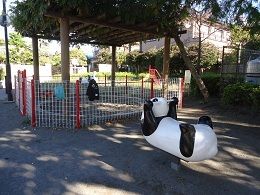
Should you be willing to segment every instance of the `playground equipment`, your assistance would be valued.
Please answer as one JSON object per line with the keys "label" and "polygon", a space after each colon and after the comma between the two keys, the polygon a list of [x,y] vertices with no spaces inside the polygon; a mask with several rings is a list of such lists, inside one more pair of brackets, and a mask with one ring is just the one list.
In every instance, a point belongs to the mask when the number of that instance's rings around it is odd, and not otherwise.
{"label": "playground equipment", "polygon": [[156,84],[160,85],[161,84],[161,80],[160,82],[161,79],[161,76],[156,68],[152,68],[151,64],[150,66],[149,64],[149,71],[150,77],[155,83]]}
{"label": "playground equipment", "polygon": [[197,124],[189,124],[181,123],[177,120],[176,107],[178,103],[178,99],[173,97],[173,100],[168,103],[165,98],[153,98],[145,102],[141,119],[142,127],[142,131],[145,138],[150,144],[175,156],[186,161],[196,162],[212,158],[216,155],[218,151],[217,146],[217,139],[215,134],[213,130],[213,125],[210,117],[206,116],[200,117]]}

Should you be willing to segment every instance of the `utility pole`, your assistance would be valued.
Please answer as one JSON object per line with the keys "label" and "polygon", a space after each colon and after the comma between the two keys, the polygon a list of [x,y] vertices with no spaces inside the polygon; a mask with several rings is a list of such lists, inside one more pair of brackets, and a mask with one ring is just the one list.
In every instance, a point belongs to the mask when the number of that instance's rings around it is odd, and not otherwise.
{"label": "utility pole", "polygon": [[6,55],[6,92],[8,97],[8,101],[13,101],[12,88],[11,73],[11,69],[9,59],[9,54],[8,41],[8,37],[7,26],[8,26],[7,22],[6,5],[6,0],[3,0],[3,19],[5,38]]}

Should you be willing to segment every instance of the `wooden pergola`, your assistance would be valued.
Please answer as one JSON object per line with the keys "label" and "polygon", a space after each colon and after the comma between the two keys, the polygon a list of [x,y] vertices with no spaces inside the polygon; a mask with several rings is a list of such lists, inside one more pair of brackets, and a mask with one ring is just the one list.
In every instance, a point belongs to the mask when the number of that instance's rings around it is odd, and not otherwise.
{"label": "wooden pergola", "polygon": [[[169,73],[170,36],[170,33],[166,33],[158,32],[158,26],[155,22],[145,23],[143,22],[131,24],[125,24],[119,16],[114,18],[107,19],[105,16],[87,17],[85,16],[64,14],[57,12],[48,11],[44,16],[59,22],[59,25],[53,28],[50,33],[41,33],[31,36],[33,40],[33,51],[34,71],[35,79],[39,81],[39,70],[38,47],[38,39],[60,40],[61,44],[61,56],[62,78],[63,81],[70,81],[70,76],[69,69],[70,65],[69,56],[69,46],[70,42],[73,43],[104,45],[112,46],[112,63],[111,78],[113,82],[115,80],[116,56],[116,47],[126,44],[164,37],[165,37],[163,63],[163,79],[167,81]],[[179,31],[178,34],[182,34],[186,31]]]}

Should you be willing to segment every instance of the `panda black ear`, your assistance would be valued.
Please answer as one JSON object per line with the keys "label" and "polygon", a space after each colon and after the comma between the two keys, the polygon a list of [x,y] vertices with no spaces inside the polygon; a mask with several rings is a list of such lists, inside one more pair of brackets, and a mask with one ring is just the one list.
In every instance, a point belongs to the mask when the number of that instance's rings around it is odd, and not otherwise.
{"label": "panda black ear", "polygon": [[144,107],[144,109],[148,109],[151,110],[153,106],[153,102],[150,100],[145,100]]}
{"label": "panda black ear", "polygon": [[177,105],[179,101],[177,97],[172,97],[172,101]]}
{"label": "panda black ear", "polygon": [[210,117],[208,116],[201,116],[199,119],[197,124],[204,124],[210,126],[213,130],[213,123]]}

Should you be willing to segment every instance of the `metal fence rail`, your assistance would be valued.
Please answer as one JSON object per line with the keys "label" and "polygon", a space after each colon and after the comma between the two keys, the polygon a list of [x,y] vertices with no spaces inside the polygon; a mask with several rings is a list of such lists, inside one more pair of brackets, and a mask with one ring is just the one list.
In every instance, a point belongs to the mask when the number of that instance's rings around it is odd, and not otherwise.
{"label": "metal fence rail", "polygon": [[[163,96],[162,84],[155,84],[152,80],[145,81],[142,79],[138,81],[128,81],[126,76],[126,81],[102,82],[98,82],[99,90],[99,100],[90,101],[87,93],[88,83],[81,83],[77,80],[76,82],[47,82],[43,83],[32,80],[27,82],[25,78],[19,79],[19,75],[16,80],[17,91],[16,97],[21,99],[20,101],[16,101],[20,109],[25,107],[25,113],[22,112],[23,115],[27,115],[31,120],[32,126],[58,128],[75,128],[86,127],[95,124],[101,124],[110,121],[136,117],[141,115],[143,101],[152,97],[158,97]],[[170,79],[167,83],[168,88],[167,99],[174,97],[177,97],[181,100],[179,106],[182,106],[183,79]],[[26,81],[25,87],[19,84],[21,81]]]}
{"label": "metal fence rail", "polygon": [[238,48],[229,46],[224,46],[223,49],[222,54],[221,75],[223,79],[230,78],[234,78],[239,81],[243,81],[244,80],[248,82],[250,77],[259,78],[260,78],[260,72],[259,63],[254,63],[254,66],[251,65],[253,64],[249,64],[250,61],[255,60],[260,57],[260,51],[258,50],[251,50],[242,48]]}

